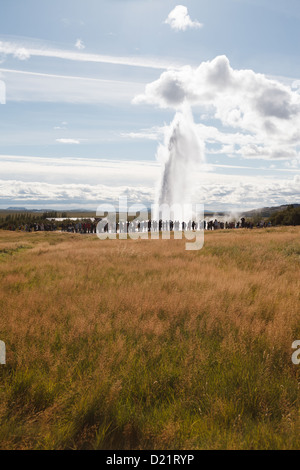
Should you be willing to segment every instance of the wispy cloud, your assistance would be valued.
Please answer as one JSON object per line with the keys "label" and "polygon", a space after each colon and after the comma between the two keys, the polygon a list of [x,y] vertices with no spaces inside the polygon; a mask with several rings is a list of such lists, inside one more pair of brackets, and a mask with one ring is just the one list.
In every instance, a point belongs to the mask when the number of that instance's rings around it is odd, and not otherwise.
{"label": "wispy cloud", "polygon": [[81,39],[77,39],[76,44],[75,42],[75,47],[79,50],[84,50],[85,48],[85,46],[82,40]]}
{"label": "wispy cloud", "polygon": [[136,132],[126,132],[128,133],[122,132],[121,135],[122,137],[131,139],[148,140],[154,140],[156,141],[162,138],[163,138],[166,128],[164,127],[155,126],[149,129],[141,129],[140,131]]}
{"label": "wispy cloud", "polygon": [[[47,43],[42,43],[38,41],[31,43],[20,42],[16,41],[12,42],[6,41],[0,41],[0,55],[11,55],[16,58],[24,60],[33,57],[39,57],[54,58],[74,61],[83,62],[103,63],[128,66],[152,68],[157,69],[166,69],[180,66],[180,65],[168,60],[166,60],[142,57],[127,57],[106,55],[67,50],[52,47]],[[82,43],[77,43],[80,44],[82,47]]]}
{"label": "wispy cloud", "polygon": [[7,86],[7,101],[51,102],[70,103],[103,103],[130,102],[138,90],[143,91],[145,84],[141,83],[98,79],[76,76],[68,76],[24,71],[0,68],[0,72],[3,80]]}
{"label": "wispy cloud", "polygon": [[15,58],[16,58],[23,61],[28,60],[30,58],[30,54],[26,48],[22,47],[18,48],[17,48],[13,54]]}
{"label": "wispy cloud", "polygon": [[67,124],[69,124],[65,121],[64,121],[60,123],[61,124],[56,126],[55,125],[54,130],[66,130],[67,128]]}
{"label": "wispy cloud", "polygon": [[164,23],[171,25],[169,26],[176,31],[184,31],[190,28],[198,29],[203,27],[203,24],[196,20],[192,21],[189,15],[187,7],[182,5],[177,5],[170,13]]}
{"label": "wispy cloud", "polygon": [[1,179],[10,179],[13,173],[14,178],[25,181],[37,181],[53,183],[81,183],[94,185],[98,183],[105,184],[109,186],[120,186],[125,184],[132,186],[148,186],[152,187],[155,181],[159,176],[159,170],[160,166],[158,162],[142,161],[114,160],[83,158],[77,158],[73,157],[65,158],[6,155],[0,155],[1,169]]}
{"label": "wispy cloud", "polygon": [[61,139],[56,139],[56,142],[64,144],[76,144],[76,145],[80,144],[80,140],[76,139],[64,138],[59,138]]}

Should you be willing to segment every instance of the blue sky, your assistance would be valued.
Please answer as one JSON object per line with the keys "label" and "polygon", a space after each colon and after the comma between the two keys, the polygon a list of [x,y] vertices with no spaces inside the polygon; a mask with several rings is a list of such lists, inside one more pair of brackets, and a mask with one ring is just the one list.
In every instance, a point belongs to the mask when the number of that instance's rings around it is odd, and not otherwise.
{"label": "blue sky", "polygon": [[[179,80],[189,103],[201,138],[205,143],[205,160],[193,181],[196,196],[209,209],[242,209],[296,202],[300,203],[300,140],[297,135],[300,73],[299,49],[300,37],[300,5],[298,0],[213,0],[207,1],[191,0],[181,3],[163,0],[2,0],[0,22],[0,80],[6,85],[6,104],[0,104],[0,208],[14,206],[64,209],[82,207],[94,209],[103,201],[115,201],[119,195],[127,195],[130,200],[151,204],[163,170],[156,156],[158,145],[162,144],[178,107],[166,101],[160,87],[170,83],[169,78]],[[236,108],[249,115],[246,120],[232,122],[233,110],[228,108],[228,94],[221,95],[218,102],[201,97],[191,98],[190,89],[195,86],[193,97],[198,94],[202,68],[191,82],[193,71],[204,63],[227,70],[241,83],[242,92],[234,97]],[[186,6],[189,17],[186,26],[178,16],[177,30],[167,18],[177,5]],[[272,122],[282,130],[282,136],[260,133],[259,126]],[[284,107],[287,99],[290,107],[283,118],[272,107],[273,99]],[[251,118],[257,119],[250,102],[258,103],[256,109],[264,119],[252,127]],[[265,96],[274,93],[266,111]],[[217,56],[226,56],[226,60],[213,62]],[[145,91],[147,84],[158,84],[151,90]],[[245,97],[250,100],[247,109],[243,109]],[[239,73],[243,69],[254,73]],[[267,81],[260,79],[262,73]]]}

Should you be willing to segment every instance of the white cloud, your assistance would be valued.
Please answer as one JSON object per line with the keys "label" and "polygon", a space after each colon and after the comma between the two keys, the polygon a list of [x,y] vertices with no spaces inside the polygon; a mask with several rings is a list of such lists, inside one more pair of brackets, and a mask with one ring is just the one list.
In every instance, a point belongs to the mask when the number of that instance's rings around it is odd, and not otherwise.
{"label": "white cloud", "polygon": [[1,169],[1,178],[9,180],[13,174],[15,178],[26,182],[35,181],[63,184],[81,183],[94,185],[99,183],[109,186],[120,186],[124,185],[137,186],[153,186],[153,182],[159,177],[160,166],[157,162],[143,161],[110,160],[82,158],[51,158],[41,157],[0,155]]}
{"label": "white cloud", "polygon": [[60,125],[55,126],[54,129],[57,130],[66,130],[67,128],[68,123],[65,121],[64,121],[60,123]]}
{"label": "white cloud", "polygon": [[[33,204],[44,208],[44,203],[51,204],[57,207],[61,204],[68,206],[87,206],[97,208],[98,204],[103,201],[110,202],[118,201],[119,196],[127,196],[129,201],[151,203],[154,199],[154,183],[159,173],[159,166],[157,162],[108,160],[81,158],[46,158],[23,156],[9,156],[1,155],[0,206],[5,207],[13,201],[27,205]],[[14,174],[14,180],[10,177]]]}
{"label": "white cloud", "polygon": [[[0,104],[6,104],[6,86],[5,82],[0,79]],[[1,74],[0,77],[2,77]]]}
{"label": "white cloud", "polygon": [[76,44],[75,42],[75,47],[79,50],[84,50],[85,48],[85,46],[82,40],[81,39],[77,39]]}
{"label": "white cloud", "polygon": [[[69,207],[83,205],[96,208],[100,201],[113,202],[117,201],[120,195],[127,195],[129,200],[150,204],[154,202],[155,192],[155,186],[160,174],[160,165],[156,162],[88,159],[82,158],[44,158],[24,156],[7,156],[1,155],[0,205],[7,207],[11,205],[28,205],[33,204],[42,208],[46,204],[57,208],[61,203]],[[206,208],[222,209],[235,207],[244,208],[253,208],[290,203],[300,203],[300,175],[294,176],[291,169],[271,177],[270,170],[266,170],[264,176],[258,175],[250,175],[247,169],[243,175],[234,173],[235,167],[227,166],[227,174],[203,170],[195,175],[195,182],[193,200],[204,201]],[[10,177],[14,174],[14,180]],[[291,174],[292,178],[287,177]]]}
{"label": "white cloud", "polygon": [[56,139],[56,142],[64,144],[76,144],[76,145],[80,144],[80,140],[75,139],[63,138],[59,138],[61,139]]}
{"label": "white cloud", "polygon": [[192,21],[188,13],[188,11],[187,7],[182,5],[178,5],[170,12],[166,20],[165,19],[165,23],[170,25],[170,27],[176,31],[184,31],[188,28],[200,28],[204,25],[196,20]]}
{"label": "white cloud", "polygon": [[130,102],[138,89],[141,93],[145,85],[141,83],[98,79],[75,76],[68,76],[40,73],[1,68],[0,72],[3,76],[3,80],[7,85],[7,101],[51,102],[70,103],[101,103]]}
{"label": "white cloud", "polygon": [[30,58],[30,54],[28,50],[25,48],[21,47],[21,48],[15,50],[14,55],[14,57],[18,58],[20,60],[28,60]]}
{"label": "white cloud", "polygon": [[13,201],[26,205],[31,204],[39,205],[44,207],[44,204],[53,204],[57,207],[62,204],[66,205],[77,204],[78,206],[87,205],[96,209],[100,202],[105,202],[116,203],[120,196],[127,196],[129,202],[133,203],[142,201],[151,204],[152,198],[151,189],[142,187],[118,186],[111,188],[110,186],[98,184],[99,185],[71,184],[53,184],[37,182],[26,182],[14,180],[5,181],[0,179],[0,203],[2,207]]}
{"label": "white cloud", "polygon": [[163,137],[167,128],[167,126],[160,127],[156,126],[153,127],[149,129],[142,129],[138,132],[135,132],[121,133],[121,136],[125,138],[135,139],[146,140],[153,140],[157,141]]}
{"label": "white cloud", "polygon": [[142,67],[158,69],[165,69],[180,66],[172,61],[142,57],[124,57],[99,54],[86,53],[81,51],[73,51],[55,48],[47,43],[38,41],[32,41],[25,44],[17,41],[16,42],[0,41],[0,55],[11,55],[21,60],[29,59],[31,57],[41,57],[62,59],[81,62],[102,63],[121,65],[127,66]]}
{"label": "white cloud", "polygon": [[214,176],[215,182],[210,184],[204,183],[197,188],[198,198],[202,199],[207,207],[212,206],[220,208],[241,208],[248,209],[285,204],[300,203],[300,195],[299,174],[292,179],[285,179],[275,180],[258,177],[235,177],[232,175],[221,175],[221,182]]}
{"label": "white cloud", "polygon": [[[76,205],[86,205],[96,208],[101,201],[116,203],[120,196],[127,196],[130,202],[141,202],[151,205],[154,201],[154,187],[150,185],[139,185],[123,184],[119,185],[72,183],[49,183],[31,179],[27,181],[17,180],[2,180],[0,182],[0,205],[4,207],[12,204],[25,205],[33,204],[44,208],[44,203],[51,204],[57,207],[62,204],[67,206]],[[235,208],[246,209],[300,202],[300,193],[299,176],[295,176],[292,180],[268,180],[257,177],[246,177],[242,179],[233,175],[213,175],[205,174],[205,181],[201,181],[195,188],[195,200],[203,201],[206,208],[225,209]]]}
{"label": "white cloud", "polygon": [[[230,129],[231,135],[226,134],[227,144],[235,144],[241,147],[238,152],[246,158],[254,158],[285,159],[294,158],[299,155],[300,135],[300,95],[290,87],[250,70],[236,70],[232,68],[226,56],[220,56],[211,61],[201,63],[197,69],[187,66],[177,70],[169,70],[161,74],[160,78],[146,86],[144,94],[136,96],[134,103],[143,103],[156,104],[163,108],[180,109],[186,103],[192,106],[200,106],[213,118],[219,120],[224,127]],[[214,131],[220,138],[220,132]]]}

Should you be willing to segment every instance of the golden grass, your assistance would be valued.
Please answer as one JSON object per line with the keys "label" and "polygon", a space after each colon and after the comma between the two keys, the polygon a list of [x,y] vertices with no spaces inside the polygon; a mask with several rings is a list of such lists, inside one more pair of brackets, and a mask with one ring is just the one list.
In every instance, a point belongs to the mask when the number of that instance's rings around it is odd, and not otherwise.
{"label": "golden grass", "polygon": [[7,366],[0,366],[0,448],[8,449],[299,449],[299,367],[292,364],[292,342],[300,337],[300,229],[296,227],[261,230],[237,230],[206,233],[204,249],[194,252],[185,251],[185,240],[125,240],[101,241],[94,236],[48,233],[20,233],[0,232],[0,278],[2,287],[0,297],[0,338],[7,346]]}

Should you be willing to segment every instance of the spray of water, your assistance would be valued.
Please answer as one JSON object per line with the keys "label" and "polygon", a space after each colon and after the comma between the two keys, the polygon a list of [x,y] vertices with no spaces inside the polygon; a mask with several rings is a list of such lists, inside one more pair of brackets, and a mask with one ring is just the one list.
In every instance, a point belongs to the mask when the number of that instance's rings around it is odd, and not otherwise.
{"label": "spray of water", "polygon": [[157,153],[157,159],[162,163],[162,175],[157,194],[157,202],[159,206],[166,204],[170,207],[174,205],[180,205],[198,203],[203,201],[192,201],[192,193],[196,183],[195,176],[200,167],[205,163],[205,145],[199,134],[199,130],[195,124],[191,110],[189,106],[185,105],[181,110],[177,112],[165,135],[164,144],[159,146]]}

